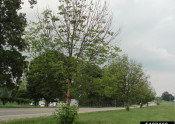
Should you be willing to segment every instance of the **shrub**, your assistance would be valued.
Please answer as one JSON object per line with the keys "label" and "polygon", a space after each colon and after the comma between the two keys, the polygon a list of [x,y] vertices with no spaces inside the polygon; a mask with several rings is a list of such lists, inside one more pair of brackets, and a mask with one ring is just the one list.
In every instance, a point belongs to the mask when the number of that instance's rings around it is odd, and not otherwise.
{"label": "shrub", "polygon": [[33,101],[29,99],[19,98],[15,98],[14,101],[15,101],[19,104],[17,105],[22,104],[28,104],[32,102]]}
{"label": "shrub", "polygon": [[20,98],[27,99],[29,98],[27,90],[18,90],[16,94],[16,98]]}
{"label": "shrub", "polygon": [[76,120],[78,116],[78,107],[74,106],[61,105],[60,107],[59,105],[59,107],[54,114],[55,118],[57,119],[57,123],[60,124],[73,124]]}
{"label": "shrub", "polygon": [[0,99],[2,102],[4,106],[7,102],[8,102],[11,97],[12,93],[12,90],[10,90],[7,88],[0,88]]}

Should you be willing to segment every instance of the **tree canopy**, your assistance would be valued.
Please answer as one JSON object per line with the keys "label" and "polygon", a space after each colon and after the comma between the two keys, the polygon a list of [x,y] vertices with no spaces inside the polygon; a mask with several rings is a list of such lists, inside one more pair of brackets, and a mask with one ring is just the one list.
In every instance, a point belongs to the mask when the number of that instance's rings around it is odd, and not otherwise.
{"label": "tree canopy", "polygon": [[[106,103],[115,104],[123,102],[126,106],[127,110],[129,110],[129,105],[133,103],[146,103],[150,101],[155,97],[155,93],[149,82],[149,76],[145,74],[142,65],[131,59],[126,55],[119,56],[118,53],[120,50],[116,43],[116,39],[115,39],[120,32],[120,27],[116,31],[112,30],[112,15],[109,10],[107,1],[96,0],[59,0],[58,10],[56,14],[51,11],[53,10],[45,10],[40,17],[39,14],[37,22],[33,22],[26,27],[25,38],[26,42],[24,42],[23,34],[26,23],[25,14],[19,13],[22,2],[21,0],[1,0],[0,3],[0,70],[0,79],[1,95],[5,94],[7,97],[11,97],[12,89],[19,85],[23,71],[26,65],[25,56],[21,55],[25,49],[31,56],[31,62],[29,65],[27,76],[27,90],[19,90],[16,96],[24,98],[27,93],[36,103],[40,98],[44,98],[46,101],[46,105],[56,98],[65,99],[68,106],[70,103],[70,98],[72,97],[76,98],[82,102],[91,104],[98,103]],[[175,99],[172,95],[166,92],[161,96],[168,101]],[[34,4],[36,4],[37,0],[28,0],[32,8]],[[5,96],[1,96],[1,100]]]}
{"label": "tree canopy", "polygon": [[120,102],[121,102],[125,103],[127,111],[129,108],[130,103],[133,103],[142,102],[144,99],[147,103],[148,102],[154,99],[154,95],[155,95],[153,91],[150,87],[149,80],[148,82],[148,77],[144,72],[142,66],[135,61],[131,59],[129,59],[127,55],[122,55],[113,60],[106,68],[104,72],[104,76],[102,77],[102,81],[105,86],[104,88],[104,92],[109,96],[112,97]]}
{"label": "tree canopy", "polygon": [[164,93],[163,91],[161,98],[166,101],[173,101],[175,99],[173,95],[168,93],[166,90]]}
{"label": "tree canopy", "polygon": [[25,14],[19,13],[18,12],[19,9],[21,9],[21,0],[1,0],[0,3],[0,87],[8,87],[9,89],[13,89],[18,84],[23,72],[23,68],[25,67],[25,57],[21,55],[23,54],[21,52],[25,49],[26,45],[23,38],[22,38],[24,30],[24,28],[26,24]]}
{"label": "tree canopy", "polygon": [[[28,31],[26,33],[26,39],[29,45],[29,51],[32,55],[36,56],[48,50],[57,50],[67,56],[70,64],[67,69],[69,73],[67,77],[68,80],[67,85],[67,104],[70,105],[70,95],[71,97],[70,88],[72,83],[72,79],[73,73],[80,61],[87,61],[91,63],[101,64],[105,62],[109,57],[115,57],[120,49],[116,46],[111,44],[112,42],[118,34],[120,30],[119,29],[115,32],[112,32],[112,14],[109,13],[108,6],[107,2],[103,2],[99,0],[95,1],[91,0],[60,0],[59,2],[58,10],[57,14],[53,14],[51,10],[46,10],[41,14],[43,15],[38,17],[38,22],[34,22],[28,27]],[[74,58],[78,61],[74,61],[73,57]]]}
{"label": "tree canopy", "polygon": [[57,51],[48,51],[33,59],[29,67],[29,71],[27,75],[27,79],[28,83],[27,87],[29,94],[30,97],[37,102],[38,99],[44,98],[46,101],[47,105],[52,101],[57,98],[62,99],[64,99],[65,93],[65,83],[66,75],[67,75],[65,70],[66,68],[66,60],[67,58],[62,54]]}

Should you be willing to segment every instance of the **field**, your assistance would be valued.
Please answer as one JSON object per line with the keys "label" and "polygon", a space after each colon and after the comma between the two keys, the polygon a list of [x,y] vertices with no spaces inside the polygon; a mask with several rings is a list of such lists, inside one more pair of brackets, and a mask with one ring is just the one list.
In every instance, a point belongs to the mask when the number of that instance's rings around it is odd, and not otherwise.
{"label": "field", "polygon": [[[132,109],[132,110],[128,112],[124,110],[114,111],[97,112],[80,114],[79,117],[78,122],[77,120],[76,124],[139,124],[141,120],[142,121],[175,121],[175,104],[171,103],[165,103],[158,106],[145,108],[137,109]],[[49,116],[51,117],[44,117],[28,119],[24,119],[12,121],[4,122],[0,122],[0,124],[52,124],[56,123],[55,118],[54,120],[53,116]]]}

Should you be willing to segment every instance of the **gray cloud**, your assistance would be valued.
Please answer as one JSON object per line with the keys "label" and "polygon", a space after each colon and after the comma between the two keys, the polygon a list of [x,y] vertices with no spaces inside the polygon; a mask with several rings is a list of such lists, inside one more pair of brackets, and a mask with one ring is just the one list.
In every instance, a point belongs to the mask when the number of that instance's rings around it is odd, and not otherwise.
{"label": "gray cloud", "polygon": [[[115,0],[111,0],[113,10],[115,12],[119,11],[118,16],[122,21],[123,25],[123,29],[121,35],[121,47],[125,53],[128,53],[131,58],[135,58],[137,61],[141,62],[146,69],[150,73],[151,77],[151,81],[156,90],[158,95],[161,95],[162,92],[166,90],[171,92],[171,93],[175,92],[175,82],[174,84],[175,76],[175,48],[174,50],[175,43],[174,38],[175,40],[175,13],[174,15],[175,9],[175,0]],[[117,17],[114,19],[117,20]]]}

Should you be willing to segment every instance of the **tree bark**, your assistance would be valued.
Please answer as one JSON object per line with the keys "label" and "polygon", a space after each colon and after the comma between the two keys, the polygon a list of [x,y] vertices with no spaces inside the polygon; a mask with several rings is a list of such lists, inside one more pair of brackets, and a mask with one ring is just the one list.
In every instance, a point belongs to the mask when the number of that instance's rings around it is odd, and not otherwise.
{"label": "tree bark", "polygon": [[140,108],[144,107],[143,106],[142,100],[141,99]]}
{"label": "tree bark", "polygon": [[47,99],[45,102],[45,106],[48,107],[50,102],[51,101],[47,101]]}
{"label": "tree bark", "polygon": [[66,103],[69,107],[70,105],[70,88],[72,80],[69,78],[68,79],[68,83],[67,92],[66,97],[67,95]]}
{"label": "tree bark", "polygon": [[129,100],[127,98],[126,103],[126,110],[129,111]]}
{"label": "tree bark", "polygon": [[6,98],[3,98],[1,99],[4,106],[5,106],[5,105],[7,102]]}

